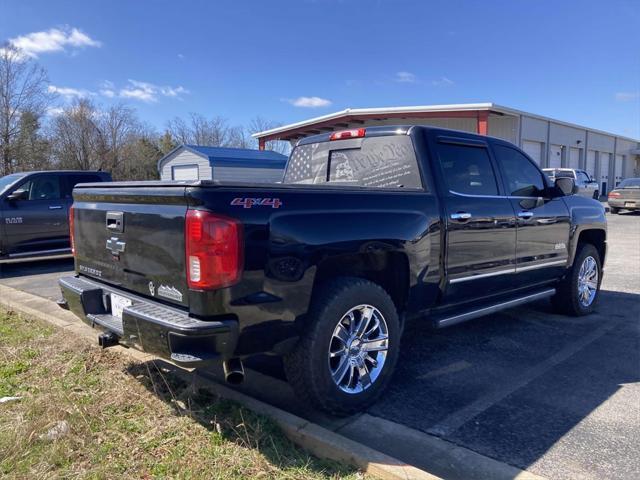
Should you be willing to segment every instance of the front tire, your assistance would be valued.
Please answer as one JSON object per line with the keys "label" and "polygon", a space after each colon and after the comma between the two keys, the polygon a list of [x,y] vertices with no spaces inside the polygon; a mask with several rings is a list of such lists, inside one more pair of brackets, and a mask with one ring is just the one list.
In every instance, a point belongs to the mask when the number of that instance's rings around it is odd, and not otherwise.
{"label": "front tire", "polygon": [[294,350],[284,358],[285,373],[297,395],[317,408],[335,415],[349,415],[363,410],[374,403],[389,382],[398,357],[401,331],[396,307],[387,292],[375,283],[360,278],[341,278],[333,281],[320,290],[315,296],[306,319],[306,328]]}
{"label": "front tire", "polygon": [[598,200],[599,200],[599,191],[596,190],[593,195],[593,199]]}
{"label": "front tire", "polygon": [[599,298],[599,294],[602,277],[601,259],[598,251],[593,244],[584,243],[579,245],[572,268],[558,286],[556,294],[552,298],[552,302],[556,310],[560,313],[576,316],[582,316],[592,313]]}

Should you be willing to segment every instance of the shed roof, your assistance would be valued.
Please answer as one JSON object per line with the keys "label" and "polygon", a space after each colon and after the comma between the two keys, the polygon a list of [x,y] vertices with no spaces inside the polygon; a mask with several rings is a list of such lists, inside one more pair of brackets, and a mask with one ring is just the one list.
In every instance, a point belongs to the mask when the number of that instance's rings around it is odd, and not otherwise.
{"label": "shed roof", "polygon": [[185,149],[195,154],[207,159],[212,166],[229,166],[251,168],[284,168],[288,157],[273,151],[222,147],[215,147],[186,144],[180,145],[169,152],[158,161],[158,169],[161,170],[163,163],[168,159],[181,150]]}

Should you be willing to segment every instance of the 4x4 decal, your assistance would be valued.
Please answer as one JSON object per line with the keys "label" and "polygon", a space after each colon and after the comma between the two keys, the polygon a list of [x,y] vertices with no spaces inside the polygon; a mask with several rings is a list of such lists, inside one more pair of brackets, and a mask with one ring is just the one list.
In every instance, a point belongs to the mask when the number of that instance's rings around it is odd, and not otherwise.
{"label": "4x4 decal", "polygon": [[235,198],[231,201],[231,205],[236,206],[241,206],[246,209],[252,208],[254,206],[269,206],[276,209],[281,207],[283,204],[279,198],[250,198],[238,197],[240,198]]}

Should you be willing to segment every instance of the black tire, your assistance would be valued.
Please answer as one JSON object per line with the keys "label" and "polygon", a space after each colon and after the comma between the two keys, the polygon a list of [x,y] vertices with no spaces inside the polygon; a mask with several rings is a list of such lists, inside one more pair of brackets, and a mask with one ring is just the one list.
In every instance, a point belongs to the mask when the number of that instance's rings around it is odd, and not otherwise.
{"label": "black tire", "polygon": [[599,191],[595,190],[597,191],[594,192],[593,199],[598,200],[599,200]]}
{"label": "black tire", "polygon": [[[578,247],[572,268],[558,285],[557,292],[552,298],[552,303],[555,309],[560,313],[575,316],[582,316],[592,313],[599,298],[599,294],[602,277],[602,271],[600,255],[598,251],[594,245],[587,243],[581,243]],[[579,296],[579,278],[580,270],[583,264],[588,257],[592,257],[595,261],[598,275],[595,296],[590,304],[586,305],[581,302]]]}
{"label": "black tire", "polygon": [[[319,409],[332,414],[343,416],[361,411],[373,404],[388,384],[398,358],[401,333],[401,328],[396,308],[392,300],[385,290],[378,285],[364,279],[345,277],[336,279],[327,284],[315,294],[305,322],[306,327],[299,341],[292,352],[284,357],[284,365],[287,378],[299,397]],[[348,393],[342,390],[333,379],[330,363],[329,352],[337,339],[332,335],[347,313],[361,305],[371,305],[382,315],[386,327],[388,339],[386,355],[377,376],[367,388],[357,393]],[[352,351],[349,347],[344,349],[346,361]],[[382,359],[378,352],[371,352],[376,361]],[[367,364],[373,373],[376,364]],[[361,379],[358,373],[353,378]]]}
{"label": "black tire", "polygon": [[620,208],[612,207],[610,207],[610,213],[613,214],[619,214]]}

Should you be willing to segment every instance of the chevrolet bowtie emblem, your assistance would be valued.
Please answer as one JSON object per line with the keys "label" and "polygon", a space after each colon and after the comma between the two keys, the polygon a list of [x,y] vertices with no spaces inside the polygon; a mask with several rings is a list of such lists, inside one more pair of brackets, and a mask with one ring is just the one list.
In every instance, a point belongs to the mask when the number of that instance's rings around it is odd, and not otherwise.
{"label": "chevrolet bowtie emblem", "polygon": [[106,241],[106,248],[111,251],[112,255],[117,257],[125,251],[125,247],[126,243],[124,241],[120,241],[117,237],[112,237]]}

